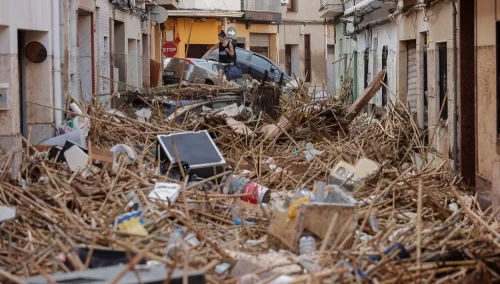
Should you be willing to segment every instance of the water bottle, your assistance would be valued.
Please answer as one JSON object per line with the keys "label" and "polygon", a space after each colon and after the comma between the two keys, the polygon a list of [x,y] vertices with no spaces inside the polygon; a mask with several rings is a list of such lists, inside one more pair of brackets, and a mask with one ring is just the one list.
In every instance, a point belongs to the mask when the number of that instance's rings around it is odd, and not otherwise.
{"label": "water bottle", "polygon": [[167,246],[165,249],[165,255],[171,257],[172,259],[175,255],[175,254],[181,251],[183,242],[183,235],[182,230],[181,228],[177,228],[169,237]]}
{"label": "water bottle", "polygon": [[316,251],[316,240],[311,236],[304,236],[300,238],[299,245],[299,251],[301,255],[308,254],[312,252]]}
{"label": "water bottle", "polygon": [[[239,208],[237,206],[233,206],[232,210],[231,211],[231,216],[236,226],[237,225],[241,225],[243,221],[242,220],[239,214]],[[245,224],[250,225],[254,224],[253,223],[245,220]]]}

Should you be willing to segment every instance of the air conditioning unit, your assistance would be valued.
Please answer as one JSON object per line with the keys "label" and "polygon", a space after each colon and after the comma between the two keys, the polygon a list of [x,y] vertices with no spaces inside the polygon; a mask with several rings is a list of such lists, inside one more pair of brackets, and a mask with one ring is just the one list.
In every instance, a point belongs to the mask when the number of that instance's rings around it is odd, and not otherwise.
{"label": "air conditioning unit", "polygon": [[281,6],[287,6],[289,4],[289,0],[280,0],[281,4]]}

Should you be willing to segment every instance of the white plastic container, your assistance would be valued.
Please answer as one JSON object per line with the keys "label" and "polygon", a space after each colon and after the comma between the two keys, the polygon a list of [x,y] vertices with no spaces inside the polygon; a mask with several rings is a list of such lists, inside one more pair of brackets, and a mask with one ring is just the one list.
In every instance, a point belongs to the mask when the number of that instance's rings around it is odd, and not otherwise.
{"label": "white plastic container", "polygon": [[147,198],[152,202],[162,201],[167,205],[175,203],[179,195],[181,190],[181,186],[179,184],[171,183],[157,183],[154,188],[150,193]]}

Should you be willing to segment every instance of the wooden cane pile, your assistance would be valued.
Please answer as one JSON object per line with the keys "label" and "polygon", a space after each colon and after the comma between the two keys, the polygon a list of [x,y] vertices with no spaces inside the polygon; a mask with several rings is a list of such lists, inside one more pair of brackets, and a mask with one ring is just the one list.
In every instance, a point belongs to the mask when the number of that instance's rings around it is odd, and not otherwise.
{"label": "wooden cane pile", "polygon": [[[78,271],[88,267],[88,260],[81,260],[70,253],[72,248],[78,247],[122,249],[178,269],[204,271],[208,283],[246,283],[246,277],[215,273],[215,268],[222,263],[236,264],[239,259],[266,262],[268,268],[248,272],[257,275],[271,271],[278,273],[262,282],[266,283],[283,273],[295,279],[291,283],[321,283],[371,281],[382,283],[408,283],[412,282],[443,283],[479,281],[487,283],[500,281],[500,228],[491,209],[484,211],[479,206],[476,193],[462,184],[460,179],[450,177],[446,162],[424,161],[418,166],[414,152],[424,157],[429,149],[421,141],[418,130],[405,107],[399,102],[380,115],[370,116],[363,114],[348,123],[341,117],[344,106],[339,101],[315,102],[298,93],[290,98],[282,98],[279,111],[292,125],[273,138],[266,137],[261,127],[277,122],[263,113],[239,122],[252,130],[253,135],[237,133],[224,119],[215,115],[189,115],[181,122],[164,120],[161,103],[144,100],[144,104],[154,113],[148,123],[110,113],[102,107],[88,108],[84,115],[91,119],[92,126],[87,142],[99,148],[108,149],[117,144],[127,144],[137,153],[138,161],[132,165],[121,157],[116,171],[94,168],[91,177],[85,178],[70,171],[66,165],[49,160],[46,153],[39,152],[25,139],[20,172],[15,179],[10,179],[10,167],[15,153],[11,151],[2,158],[3,166],[0,173],[0,204],[17,208],[17,218],[0,224],[0,283],[22,283],[21,278],[40,274],[50,280],[49,274],[70,271],[68,264]],[[214,141],[228,162],[227,174],[245,172],[252,180],[271,189],[275,200],[298,188],[311,188],[315,180],[326,180],[333,166],[341,159],[354,164],[359,157],[367,157],[381,164],[383,168],[377,183],[366,185],[352,194],[358,201],[358,228],[348,238],[355,241],[352,247],[346,247],[347,239],[335,240],[332,247],[318,245],[319,250],[310,256],[319,270],[307,271],[300,265],[299,256],[275,252],[270,255],[267,232],[270,210],[242,208],[241,216],[253,224],[236,225],[231,218],[231,209],[241,195],[223,195],[215,178],[200,183],[213,182],[215,190],[201,192],[181,181],[184,190],[172,206],[150,201],[146,197],[157,182],[177,182],[157,174],[155,158],[156,135],[207,129],[216,137]],[[144,227],[149,235],[143,236],[119,230],[112,224],[116,217],[129,211],[127,195],[135,192],[143,205]],[[182,226],[185,232],[194,234],[200,242],[196,247],[186,246],[181,254],[168,258],[163,257],[168,238],[177,226]],[[307,161],[304,153],[307,142],[322,153]],[[203,94],[209,88],[211,97],[222,91],[216,87],[202,86],[189,92]],[[408,256],[402,257],[397,250],[384,255],[384,250],[397,243],[406,250]],[[378,229],[374,230],[369,221],[370,216],[376,216]],[[64,252],[68,256],[65,264],[60,257]],[[379,254],[380,260],[374,261],[369,258]],[[170,94],[156,89],[153,93]]]}

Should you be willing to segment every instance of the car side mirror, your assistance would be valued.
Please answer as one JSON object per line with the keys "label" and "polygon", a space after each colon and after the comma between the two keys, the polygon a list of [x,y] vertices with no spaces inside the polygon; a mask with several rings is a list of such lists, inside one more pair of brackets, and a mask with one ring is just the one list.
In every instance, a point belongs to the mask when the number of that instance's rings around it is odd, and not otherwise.
{"label": "car side mirror", "polygon": [[270,71],[274,73],[274,71],[275,73],[277,69],[273,66],[271,66],[270,69]]}

